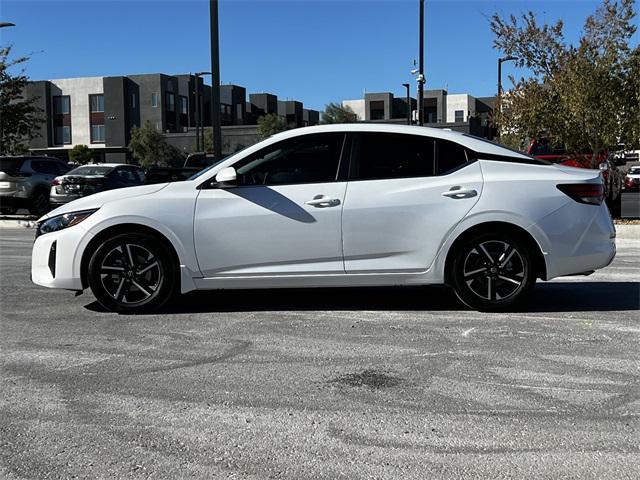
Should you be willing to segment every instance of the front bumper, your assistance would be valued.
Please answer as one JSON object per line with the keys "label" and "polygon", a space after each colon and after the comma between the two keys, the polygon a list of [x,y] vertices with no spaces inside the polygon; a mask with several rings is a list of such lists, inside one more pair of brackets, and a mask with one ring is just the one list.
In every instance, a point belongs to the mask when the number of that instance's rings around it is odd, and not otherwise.
{"label": "front bumper", "polygon": [[83,290],[80,267],[81,259],[77,253],[84,250],[78,247],[87,243],[92,236],[78,224],[66,229],[42,235],[36,238],[32,251],[31,278],[34,283],[44,287],[74,290]]}

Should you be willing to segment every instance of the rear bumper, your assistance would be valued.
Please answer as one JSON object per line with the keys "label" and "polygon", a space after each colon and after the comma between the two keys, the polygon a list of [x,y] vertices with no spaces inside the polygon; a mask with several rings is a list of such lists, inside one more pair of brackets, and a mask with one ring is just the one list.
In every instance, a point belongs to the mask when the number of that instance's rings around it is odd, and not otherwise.
{"label": "rear bumper", "polygon": [[609,265],[615,257],[616,252],[615,237],[615,228],[608,209],[604,203],[599,206],[586,205],[570,202],[563,207],[548,215],[529,228],[530,233],[538,239],[544,253],[547,272],[547,280],[557,277],[578,274],[603,268]]}

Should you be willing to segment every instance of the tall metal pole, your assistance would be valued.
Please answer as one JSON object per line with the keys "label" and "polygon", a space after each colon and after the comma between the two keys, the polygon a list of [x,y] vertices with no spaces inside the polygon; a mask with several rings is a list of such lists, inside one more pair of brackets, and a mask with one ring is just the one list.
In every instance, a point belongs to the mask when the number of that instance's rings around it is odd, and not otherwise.
{"label": "tall metal pole", "polygon": [[423,126],[424,124],[424,109],[423,105],[424,87],[424,0],[420,0],[419,21],[419,65],[417,102],[418,112],[418,125]]}
{"label": "tall metal pole", "polygon": [[410,93],[410,84],[408,83],[403,83],[402,85],[406,88],[406,92],[407,112],[407,124],[411,126],[411,117],[412,109]]}
{"label": "tall metal pole", "polygon": [[221,124],[220,111],[220,76],[219,53],[219,35],[218,12],[218,0],[210,0],[210,25],[211,47],[212,85],[211,106],[212,114],[211,118],[212,122],[214,158],[219,161],[222,157]]}
{"label": "tall metal pole", "polygon": [[196,152],[200,152],[200,140],[199,136],[200,116],[199,106],[200,102],[199,97],[200,96],[199,91],[199,80],[200,78],[196,73],[195,78],[195,112],[194,110],[195,116],[195,126],[196,148]]}

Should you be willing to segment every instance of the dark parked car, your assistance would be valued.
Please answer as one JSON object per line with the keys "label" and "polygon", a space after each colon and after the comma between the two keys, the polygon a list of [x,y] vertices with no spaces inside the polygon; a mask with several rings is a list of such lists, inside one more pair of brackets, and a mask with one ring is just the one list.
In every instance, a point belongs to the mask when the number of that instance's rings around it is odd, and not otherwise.
{"label": "dark parked car", "polygon": [[6,156],[0,158],[0,211],[4,214],[14,214],[18,208],[26,208],[34,215],[41,216],[49,210],[49,192],[54,178],[67,172],[70,168],[66,163],[54,157],[38,156]]}
{"label": "dark parked car", "polygon": [[50,198],[51,205],[58,206],[88,195],[102,191],[140,185],[145,183],[145,175],[141,168],[137,166],[124,164],[93,164],[78,167],[54,179],[51,187]]}

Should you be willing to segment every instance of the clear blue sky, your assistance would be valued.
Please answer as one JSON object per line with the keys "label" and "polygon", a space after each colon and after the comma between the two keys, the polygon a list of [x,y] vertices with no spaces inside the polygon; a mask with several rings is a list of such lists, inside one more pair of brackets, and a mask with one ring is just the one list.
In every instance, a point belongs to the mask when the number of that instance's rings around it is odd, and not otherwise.
{"label": "clear blue sky", "polygon": [[[403,96],[402,82],[415,84],[409,72],[418,49],[418,0],[375,1],[266,1],[229,0],[220,2],[221,40],[221,81],[245,86],[249,92],[272,92],[282,99],[298,99],[310,108],[322,109],[327,102],[362,97],[363,91],[390,91]],[[125,2],[92,0],[60,1],[0,0],[0,20],[16,23],[16,27],[0,29],[1,44],[14,44],[16,54],[33,53],[26,72],[30,78],[37,79],[161,72],[171,74],[210,69],[208,39],[208,1],[133,0]],[[533,10],[550,23],[561,17],[565,20],[568,39],[573,40],[579,34],[586,16],[595,10],[598,2],[584,0],[564,1],[438,1],[426,0],[426,88],[447,88],[450,93],[469,93],[477,97],[495,94],[497,52],[493,50],[487,17],[496,11],[505,15]],[[513,66],[506,66],[506,74],[513,73]]]}

